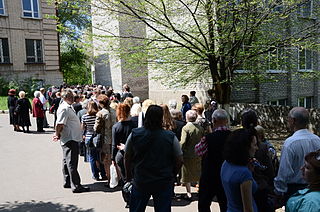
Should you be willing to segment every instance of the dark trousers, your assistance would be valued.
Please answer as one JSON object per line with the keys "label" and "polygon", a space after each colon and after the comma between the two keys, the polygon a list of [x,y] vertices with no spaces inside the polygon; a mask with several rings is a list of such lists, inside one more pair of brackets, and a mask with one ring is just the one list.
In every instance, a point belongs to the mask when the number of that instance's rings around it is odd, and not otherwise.
{"label": "dark trousers", "polygon": [[44,118],[40,118],[38,117],[36,118],[37,128],[38,133],[39,132],[43,131],[43,124]]}
{"label": "dark trousers", "polygon": [[130,204],[130,208],[129,212],[145,212],[146,207],[151,196],[153,197],[154,205],[154,211],[157,212],[171,212],[171,199],[172,193],[171,195],[172,189],[172,185],[170,182],[167,187],[168,188],[164,188],[164,190],[158,192],[150,193],[139,191],[134,185],[131,192]]}
{"label": "dark trousers", "polygon": [[120,169],[121,180],[122,179],[125,183],[126,181],[125,175],[126,177],[124,162],[124,158],[123,153],[119,150],[116,155],[115,160],[115,161]]}
{"label": "dark trousers", "polygon": [[48,127],[49,126],[46,116],[46,110],[44,110],[44,114],[43,127]]}
{"label": "dark trousers", "polygon": [[[201,175],[199,183],[199,188],[198,211],[201,212],[211,212],[210,208],[212,200],[216,196],[219,204],[220,210],[222,212],[228,211],[227,210],[227,200],[222,184],[220,176],[220,169],[218,165],[214,164],[210,161],[202,159],[201,164]],[[215,167],[214,169],[211,167]]]}
{"label": "dark trousers", "polygon": [[71,185],[72,190],[73,190],[80,186],[80,178],[79,174],[77,170],[78,164],[79,151],[78,142],[74,141],[70,140],[72,141],[68,141],[65,145],[62,145],[63,155],[62,165],[62,169],[64,180],[64,184],[67,185]]}

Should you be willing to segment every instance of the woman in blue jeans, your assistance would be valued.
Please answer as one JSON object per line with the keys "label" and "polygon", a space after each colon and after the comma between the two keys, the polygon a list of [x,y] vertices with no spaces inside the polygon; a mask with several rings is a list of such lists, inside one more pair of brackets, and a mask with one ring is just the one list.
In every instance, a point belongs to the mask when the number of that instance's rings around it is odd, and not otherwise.
{"label": "woman in blue jeans", "polygon": [[[96,115],[98,111],[98,107],[96,103],[94,101],[90,101],[87,106],[87,114],[83,115],[81,120],[82,126],[83,131],[84,129],[85,143],[87,148],[87,152],[91,168],[92,174],[92,178],[95,180],[100,180],[99,176],[99,172],[101,176],[101,180],[107,180],[105,170],[103,164],[99,162],[100,160],[99,161],[100,150],[95,147],[89,142],[94,133],[94,126],[96,119]],[[99,166],[98,168],[97,164],[98,162]]]}

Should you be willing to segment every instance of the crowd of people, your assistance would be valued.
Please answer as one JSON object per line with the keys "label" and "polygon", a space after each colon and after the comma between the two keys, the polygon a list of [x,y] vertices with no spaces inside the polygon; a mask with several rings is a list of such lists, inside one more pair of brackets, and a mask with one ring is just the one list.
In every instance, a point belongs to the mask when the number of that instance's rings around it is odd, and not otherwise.
{"label": "crowd of people", "polygon": [[[189,95],[181,95],[181,109],[177,110],[177,100],[171,100],[166,104],[156,105],[150,98],[141,102],[139,97],[132,95],[129,85],[125,84],[121,93],[116,93],[110,88],[102,86],[88,86],[50,87],[47,92],[43,89],[36,91],[31,105],[24,92],[20,91],[18,100],[15,89],[9,90],[8,102],[10,121],[16,131],[30,132],[30,122],[29,113],[36,117],[37,131],[44,132],[43,128],[49,126],[45,115],[47,110],[54,115],[54,141],[60,141],[63,152],[63,164],[64,188],[71,188],[74,193],[90,191],[89,187],[82,186],[79,174],[77,170],[79,156],[84,156],[84,161],[89,162],[93,180],[98,181],[106,181],[106,186],[113,184],[115,173],[118,177],[118,185],[125,187],[123,194],[126,205],[133,212],[145,211],[148,201],[152,195],[156,211],[171,211],[171,200],[177,198],[173,186],[183,184],[186,188],[186,194],[179,197],[191,202],[195,199],[190,187],[196,186],[198,194],[198,212],[208,212],[215,196],[221,211],[236,212],[266,211],[270,212],[285,205],[286,211],[319,211],[320,202],[320,138],[308,131],[309,117],[308,111],[301,107],[295,107],[288,113],[288,125],[292,133],[284,142],[279,160],[276,150],[266,137],[264,128],[260,126],[257,112],[252,109],[245,109],[241,115],[241,128],[230,131],[229,116],[225,109],[220,109],[214,99],[212,90],[208,91],[209,99],[202,105],[192,90]],[[112,172],[111,166],[116,167],[116,173]]]}

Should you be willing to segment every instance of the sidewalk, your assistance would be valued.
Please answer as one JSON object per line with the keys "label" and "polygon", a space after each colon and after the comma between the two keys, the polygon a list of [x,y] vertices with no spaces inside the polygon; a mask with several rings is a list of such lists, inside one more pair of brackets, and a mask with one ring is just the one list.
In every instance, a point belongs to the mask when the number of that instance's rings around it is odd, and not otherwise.
{"label": "sidewalk", "polygon": [[[94,182],[91,178],[90,168],[88,163],[84,163],[81,156],[79,160],[79,172],[82,180],[82,184],[90,187],[91,191],[87,193],[74,194],[68,189],[62,188],[62,174],[61,167],[62,151],[59,143],[55,143],[51,141],[53,130],[52,128],[44,129],[47,131],[42,134],[35,133],[36,126],[34,118],[31,117],[32,123],[31,131],[34,133],[26,134],[19,132],[14,132],[12,126],[9,126],[8,114],[0,114],[0,189],[0,211],[12,211],[16,212],[21,211],[53,212],[62,211],[99,212],[126,212],[130,210],[124,208],[125,205],[122,199],[121,191],[113,190],[106,188],[102,182]],[[174,202],[173,201],[172,212],[197,212],[197,200],[190,203],[183,200]],[[218,204],[213,202],[211,207],[212,211],[219,211]],[[176,193],[185,193],[185,187],[176,187]],[[47,113],[48,122],[52,125],[53,121],[53,116]],[[155,211],[149,205],[146,211]]]}

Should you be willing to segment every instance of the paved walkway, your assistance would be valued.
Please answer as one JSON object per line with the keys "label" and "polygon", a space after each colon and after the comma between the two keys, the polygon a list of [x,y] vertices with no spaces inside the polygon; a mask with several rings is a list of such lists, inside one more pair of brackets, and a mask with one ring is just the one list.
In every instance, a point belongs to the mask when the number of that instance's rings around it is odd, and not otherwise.
{"label": "paved walkway", "polygon": [[[60,145],[51,141],[53,129],[47,129],[46,133],[40,134],[35,133],[36,125],[33,117],[31,131],[34,133],[26,134],[19,132],[14,132],[11,126],[9,126],[8,114],[0,114],[0,211],[21,211],[42,212],[69,211],[92,212],[126,212],[122,198],[120,191],[108,189],[104,186],[103,182],[92,182],[89,164],[83,162],[82,156],[79,161],[79,171],[83,184],[91,187],[91,192],[78,194],[73,194],[71,190],[62,188],[62,176],[61,165],[62,153]],[[183,200],[173,202],[172,212],[197,212],[197,200],[190,203]],[[186,192],[184,187],[177,187],[175,192],[180,193]],[[217,203],[212,203],[212,211],[219,211]],[[53,124],[52,115],[47,114],[49,124]],[[153,211],[153,207],[148,207],[146,211]]]}

